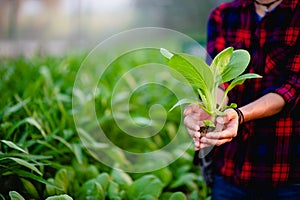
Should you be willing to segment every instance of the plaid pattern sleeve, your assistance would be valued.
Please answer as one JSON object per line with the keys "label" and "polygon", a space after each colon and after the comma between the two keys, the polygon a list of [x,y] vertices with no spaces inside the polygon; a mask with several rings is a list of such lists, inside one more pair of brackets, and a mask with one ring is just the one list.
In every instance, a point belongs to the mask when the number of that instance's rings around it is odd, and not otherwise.
{"label": "plaid pattern sleeve", "polygon": [[[300,98],[299,94],[300,88],[300,53],[299,49],[297,50],[293,49],[297,52],[293,52],[293,55],[288,58],[287,73],[286,81],[283,83],[281,87],[276,88],[274,92],[276,92],[282,96],[285,100],[287,102],[287,106],[286,106],[288,110],[292,110],[296,109],[297,104],[299,104]],[[294,45],[300,48],[300,39],[298,39],[298,42]],[[300,25],[299,27],[300,20],[298,21],[299,31],[300,29]],[[298,19],[300,19],[300,16],[299,17]]]}
{"label": "plaid pattern sleeve", "polygon": [[270,92],[275,92],[282,96],[286,102],[286,106],[283,111],[274,116],[248,122],[240,126],[238,136],[228,143],[216,148],[215,155],[215,172],[222,175],[228,180],[240,185],[247,186],[275,187],[295,183],[300,184],[300,116],[299,112],[300,96],[300,79],[299,75],[300,67],[300,4],[298,0],[285,0],[277,7],[262,18],[258,17],[255,11],[253,0],[236,0],[232,2],[222,4],[215,9],[211,11],[207,26],[208,35],[207,50],[212,58],[226,47],[231,46],[237,49],[247,49],[251,55],[251,61],[246,71],[260,74],[264,78],[247,80],[244,84],[233,89],[229,95],[230,101],[237,103],[239,107],[245,105]]}

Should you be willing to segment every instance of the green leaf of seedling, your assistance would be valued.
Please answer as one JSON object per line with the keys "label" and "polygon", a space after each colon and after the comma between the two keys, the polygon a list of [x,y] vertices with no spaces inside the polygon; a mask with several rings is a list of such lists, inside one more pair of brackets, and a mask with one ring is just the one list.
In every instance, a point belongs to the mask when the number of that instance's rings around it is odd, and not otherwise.
{"label": "green leaf of seedling", "polygon": [[237,85],[239,85],[243,84],[246,79],[258,78],[262,78],[263,77],[259,75],[254,73],[247,73],[249,74],[245,74],[238,77],[233,80],[227,88],[225,92],[226,92],[226,94],[231,90]]}
{"label": "green leaf of seedling", "polygon": [[224,116],[226,114],[224,112],[216,109],[215,112],[216,115],[219,116]]}
{"label": "green leaf of seedling", "polygon": [[213,104],[212,99],[210,93],[204,93],[206,92],[200,89],[198,89],[198,93],[203,104],[199,104],[199,105],[205,112],[209,114],[213,114],[214,110],[213,112]]}
{"label": "green leaf of seedling", "polygon": [[181,75],[184,76],[180,77],[177,73],[177,76],[175,73],[171,74],[180,81],[184,83],[188,83],[194,87],[203,89],[205,91],[210,91],[213,86],[213,76],[211,71],[209,67],[205,62],[204,60],[198,57],[182,53],[176,54],[175,53],[170,57],[167,52],[169,51],[165,50],[164,49],[163,54],[164,56],[168,56],[170,58],[167,63],[168,63],[168,66],[175,70]]}
{"label": "green leaf of seedling", "polygon": [[213,61],[210,66],[211,69],[214,75],[219,76],[221,75],[226,68],[228,64],[233,53],[233,47],[229,47],[225,49],[218,54],[217,55],[213,60]]}
{"label": "green leaf of seedling", "polygon": [[198,104],[200,108],[202,108],[206,113],[211,114],[214,112],[210,110],[209,110],[204,106],[202,104]]}
{"label": "green leaf of seedling", "polygon": [[185,104],[196,103],[197,103],[197,101],[193,99],[192,99],[185,98],[180,100],[168,111],[170,112],[176,108],[177,107]]}
{"label": "green leaf of seedling", "polygon": [[232,103],[227,107],[233,108],[237,108],[237,104],[236,103]]}
{"label": "green leaf of seedling", "polygon": [[240,49],[241,50],[237,50],[233,51],[229,62],[225,69],[222,71],[221,75],[222,79],[222,83],[228,82],[237,77],[243,73],[247,67],[250,61],[250,55],[248,52],[248,51]]}
{"label": "green leaf of seedling", "polygon": [[237,108],[237,104],[236,103],[232,103],[229,105],[224,107],[223,110],[225,110],[231,108]]}
{"label": "green leaf of seedling", "polygon": [[215,127],[215,125],[212,121],[208,120],[205,120],[203,121],[205,126],[208,127]]}

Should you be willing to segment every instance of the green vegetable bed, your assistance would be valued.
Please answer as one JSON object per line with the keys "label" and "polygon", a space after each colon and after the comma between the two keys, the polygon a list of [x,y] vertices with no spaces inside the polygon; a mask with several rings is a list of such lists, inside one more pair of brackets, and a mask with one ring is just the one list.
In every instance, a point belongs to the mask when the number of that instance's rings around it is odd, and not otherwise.
{"label": "green vegetable bed", "polygon": [[[72,106],[72,92],[76,75],[86,55],[81,54],[63,57],[37,56],[29,59],[23,57],[13,58],[1,58],[0,63],[0,182],[0,199],[126,199],[172,199],[176,200],[187,199],[209,199],[209,189],[205,186],[197,166],[192,165],[193,150],[192,146],[176,160],[170,164],[154,171],[139,173],[131,173],[103,164],[88,151],[82,143],[74,124],[73,113],[76,112]],[[121,131],[117,126],[111,115],[110,105],[113,86],[124,69],[124,63],[115,63],[120,68],[106,72],[108,78],[101,81],[102,92],[95,98],[97,114],[101,127],[109,131],[109,137],[115,144],[134,152],[149,151],[154,151],[169,143],[176,134],[181,120],[180,116],[181,112],[179,108],[168,114],[166,124],[155,137],[146,138],[140,142],[134,142],[134,146],[130,145],[133,139],[125,137],[120,140],[119,135]],[[177,100],[169,91],[161,89],[159,94],[155,88],[147,90],[147,96],[134,96],[129,100],[132,107],[131,114],[142,119],[148,119],[149,107],[140,105],[152,105],[159,101],[167,110],[171,108]],[[148,61],[142,59],[162,59],[159,50],[151,52],[147,57],[134,56],[126,63],[142,63]],[[127,163],[126,157],[115,157],[117,165]],[[131,65],[125,66],[125,71],[129,69]],[[96,144],[99,141],[90,141]]]}

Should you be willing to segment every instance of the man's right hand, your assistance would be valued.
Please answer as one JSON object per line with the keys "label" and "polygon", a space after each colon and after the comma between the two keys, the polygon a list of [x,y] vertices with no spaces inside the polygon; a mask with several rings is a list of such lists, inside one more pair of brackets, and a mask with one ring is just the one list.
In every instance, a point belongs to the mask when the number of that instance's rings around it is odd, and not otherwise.
{"label": "man's right hand", "polygon": [[209,120],[210,119],[210,115],[208,114],[196,104],[191,104],[185,108],[184,113],[184,124],[186,125],[187,129],[188,132],[191,137],[193,137],[195,148],[195,150],[199,150],[200,148],[200,138],[201,136],[200,131],[200,127],[205,126],[203,121],[205,120]]}

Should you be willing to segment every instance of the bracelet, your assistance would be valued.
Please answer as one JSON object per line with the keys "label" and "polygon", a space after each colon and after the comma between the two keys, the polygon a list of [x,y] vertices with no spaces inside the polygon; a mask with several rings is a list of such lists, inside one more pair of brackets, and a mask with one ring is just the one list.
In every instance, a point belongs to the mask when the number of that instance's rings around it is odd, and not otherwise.
{"label": "bracelet", "polygon": [[237,113],[238,114],[238,118],[239,124],[240,124],[244,123],[245,119],[243,114],[241,110],[238,108],[233,108]]}

